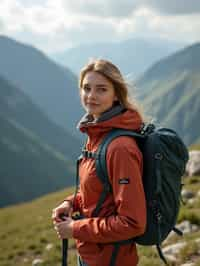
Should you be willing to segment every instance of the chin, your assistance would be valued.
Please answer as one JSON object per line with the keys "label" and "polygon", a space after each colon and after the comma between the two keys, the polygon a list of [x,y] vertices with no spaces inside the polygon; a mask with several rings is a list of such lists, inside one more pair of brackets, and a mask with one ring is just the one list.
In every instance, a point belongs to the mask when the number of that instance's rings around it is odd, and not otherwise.
{"label": "chin", "polygon": [[87,109],[88,113],[95,116],[100,114],[98,113],[100,112],[95,112],[97,111],[93,109]]}

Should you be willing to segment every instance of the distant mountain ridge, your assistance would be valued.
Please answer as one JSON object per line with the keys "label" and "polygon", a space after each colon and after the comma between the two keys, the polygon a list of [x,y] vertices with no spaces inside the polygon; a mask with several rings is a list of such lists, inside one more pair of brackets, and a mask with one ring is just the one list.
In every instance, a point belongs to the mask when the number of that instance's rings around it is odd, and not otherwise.
{"label": "distant mountain ridge", "polygon": [[159,61],[146,71],[136,82],[137,91],[136,92],[137,96],[141,101],[147,113],[156,118],[159,124],[171,127],[177,131],[183,138],[187,145],[195,143],[199,141],[200,133],[199,114],[200,116],[200,43],[196,43],[188,47]]}
{"label": "distant mountain ridge", "polygon": [[10,82],[24,91],[48,116],[51,119],[57,124],[74,134],[78,135],[74,129],[76,125],[83,113],[80,103],[79,96],[77,78],[69,69],[62,67],[51,60],[40,51],[30,46],[18,42],[4,36],[0,36],[0,75],[6,78]]}
{"label": "distant mountain ridge", "polygon": [[120,67],[120,69],[125,75],[131,73],[136,77],[147,69],[148,67],[161,58],[172,53],[173,52],[178,50],[184,46],[184,44],[178,43],[172,43],[162,40],[146,40],[134,38],[133,39],[123,40],[125,41],[115,42],[109,41],[100,43],[88,44],[83,45],[79,46],[69,49],[62,53],[54,56],[57,61],[58,62],[65,66],[68,66],[73,72],[78,74],[81,68],[87,63],[89,58],[103,58],[111,61]]}

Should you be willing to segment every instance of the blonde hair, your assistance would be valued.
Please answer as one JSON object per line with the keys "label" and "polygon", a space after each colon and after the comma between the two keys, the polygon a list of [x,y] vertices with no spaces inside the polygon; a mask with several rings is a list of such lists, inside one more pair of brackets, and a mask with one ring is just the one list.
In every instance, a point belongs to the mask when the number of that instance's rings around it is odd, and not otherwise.
{"label": "blonde hair", "polygon": [[79,82],[79,87],[81,90],[82,86],[83,80],[87,72],[93,71],[99,73],[105,77],[110,81],[111,81],[114,87],[116,95],[121,105],[128,109],[134,110],[138,112],[138,113],[141,117],[143,120],[143,114],[139,105],[133,97],[130,98],[129,93],[128,87],[129,87],[128,83],[125,81],[118,67],[109,61],[102,59],[92,59],[82,69],[80,73]]}

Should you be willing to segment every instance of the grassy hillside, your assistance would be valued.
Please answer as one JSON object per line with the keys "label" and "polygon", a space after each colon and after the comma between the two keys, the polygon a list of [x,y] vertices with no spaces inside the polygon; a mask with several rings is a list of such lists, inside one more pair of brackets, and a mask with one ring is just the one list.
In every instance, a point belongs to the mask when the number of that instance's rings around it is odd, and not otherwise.
{"label": "grassy hillside", "polygon": [[1,165],[0,170],[0,190],[1,198],[0,205],[1,207],[7,205],[25,201],[39,196],[72,184],[72,180],[75,170],[75,166],[72,162],[67,160],[63,154],[55,150],[51,146],[44,142],[36,135],[32,132],[24,128],[15,121],[6,119],[0,115],[1,132],[0,137],[0,147],[1,151],[0,156]]}
{"label": "grassy hillside", "polygon": [[[20,266],[32,266],[32,261],[36,258],[40,258],[44,261],[39,265],[46,266],[61,266],[61,241],[58,239],[53,227],[51,219],[51,210],[67,195],[72,193],[73,189],[72,187],[71,189],[65,190],[43,197],[32,202],[3,209],[0,209],[0,226],[3,230],[0,230],[0,256],[1,266],[9,266],[13,265]],[[200,231],[194,233],[186,234],[183,237],[175,236],[170,239],[169,243],[176,243],[179,241],[187,241],[187,246],[181,250],[180,254],[177,257],[177,263],[170,264],[174,266],[178,266],[187,261],[192,260],[195,262],[195,266],[200,265],[200,256],[198,252],[197,247],[194,242],[195,239],[200,238]],[[178,223],[184,220],[188,220],[195,224],[200,225],[200,199],[194,203],[196,204],[182,206],[179,214]],[[154,247],[143,247],[139,246],[140,262],[139,266],[159,266],[163,265],[158,256]],[[185,187],[195,192],[200,189],[200,177],[185,178]],[[70,240],[69,247],[69,266],[76,266],[76,253],[74,247],[74,242]]]}
{"label": "grassy hillside", "polygon": [[[27,203],[16,206],[0,209],[0,223],[2,230],[0,230],[0,258],[1,266],[6,266],[17,265],[19,266],[32,265],[32,260],[39,257],[44,259],[44,263],[41,265],[50,265],[55,266],[60,265],[61,244],[53,228],[51,220],[51,213],[53,208],[67,195],[73,190],[69,189],[64,191],[58,192]],[[49,251],[45,249],[49,243],[53,243],[53,248]],[[73,245],[70,241],[70,246]]]}

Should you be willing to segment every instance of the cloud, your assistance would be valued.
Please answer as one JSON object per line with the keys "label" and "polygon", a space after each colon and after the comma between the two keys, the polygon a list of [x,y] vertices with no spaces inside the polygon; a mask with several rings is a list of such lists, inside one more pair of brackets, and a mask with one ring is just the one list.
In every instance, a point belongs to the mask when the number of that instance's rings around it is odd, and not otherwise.
{"label": "cloud", "polygon": [[193,42],[200,39],[200,15],[193,12],[199,10],[200,1],[170,0],[166,1],[162,0],[95,0],[56,0],[1,0],[1,5],[0,14],[1,20],[0,29],[2,33],[15,38],[26,43],[32,44],[48,53],[54,53],[82,43],[88,43],[104,41],[118,41],[135,37],[152,38],[160,37],[170,40]]}
{"label": "cloud", "polygon": [[3,32],[5,27],[3,22],[0,20],[0,33]]}
{"label": "cloud", "polygon": [[142,0],[144,1],[139,1],[137,2],[142,2],[143,4],[156,9],[161,12],[167,14],[172,15],[189,14],[193,14],[200,13],[200,1],[194,0],[151,0]]}
{"label": "cloud", "polygon": [[77,14],[83,14],[92,16],[103,17],[124,17],[128,15],[132,12],[132,10],[136,9],[138,5],[138,1],[122,0],[114,1],[116,0],[108,0],[110,1],[102,0],[94,0],[96,1],[90,0],[78,0],[74,1],[68,0],[62,0],[62,1],[64,8],[70,12]]}
{"label": "cloud", "polygon": [[65,8],[67,10],[74,13],[83,14],[94,16],[107,17],[125,17],[131,15],[131,13],[138,10],[138,9],[146,7],[146,8],[155,9],[159,12],[169,15],[191,14],[196,13],[200,13],[200,1],[196,0],[167,0],[169,1],[163,0],[117,0],[119,1],[113,0],[73,0],[75,1],[67,0],[62,0],[63,5]]}

